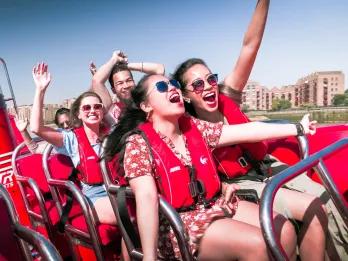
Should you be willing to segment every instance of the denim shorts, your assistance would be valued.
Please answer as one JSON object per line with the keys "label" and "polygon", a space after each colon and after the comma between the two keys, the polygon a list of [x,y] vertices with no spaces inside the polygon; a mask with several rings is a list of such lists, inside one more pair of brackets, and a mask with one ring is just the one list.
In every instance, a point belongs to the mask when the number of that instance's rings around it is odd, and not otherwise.
{"label": "denim shorts", "polygon": [[89,185],[81,182],[82,192],[87,198],[91,204],[92,202],[93,206],[96,201],[97,200],[101,198],[106,197],[108,196],[106,190],[105,185]]}

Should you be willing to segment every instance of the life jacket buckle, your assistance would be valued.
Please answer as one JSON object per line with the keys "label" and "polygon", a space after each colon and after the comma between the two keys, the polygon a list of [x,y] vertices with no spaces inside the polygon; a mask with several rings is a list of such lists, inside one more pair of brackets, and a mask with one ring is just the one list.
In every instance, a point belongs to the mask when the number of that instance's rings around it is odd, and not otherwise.
{"label": "life jacket buckle", "polygon": [[237,159],[239,160],[237,160],[241,167],[246,168],[248,165],[248,161],[247,163],[246,159],[242,156]]}
{"label": "life jacket buckle", "polygon": [[204,195],[206,191],[205,188],[204,183],[200,180],[196,180],[189,183],[189,188],[191,196],[194,198],[200,195]]}

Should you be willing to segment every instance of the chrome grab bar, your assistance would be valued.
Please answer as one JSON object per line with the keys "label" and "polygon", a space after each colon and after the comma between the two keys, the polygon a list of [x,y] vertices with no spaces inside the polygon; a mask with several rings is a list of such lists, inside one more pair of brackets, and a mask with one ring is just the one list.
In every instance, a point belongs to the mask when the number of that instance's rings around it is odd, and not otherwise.
{"label": "chrome grab bar", "polygon": [[295,165],[288,168],[275,176],[269,181],[264,189],[261,197],[260,212],[260,218],[261,228],[266,242],[275,260],[287,260],[287,256],[276,238],[274,228],[272,216],[274,199],[277,192],[285,183],[307,170],[311,168],[316,168],[325,188],[331,197],[341,216],[346,225],[348,226],[348,208],[345,206],[343,197],[339,192],[328,171],[323,161],[323,159],[327,157],[348,145],[348,138],[344,138],[330,145],[310,156],[301,161]]}
{"label": "chrome grab bar", "polygon": [[9,90],[10,90],[11,98],[7,98],[3,100],[6,101],[10,101],[12,100],[16,114],[18,114],[17,104],[15,98],[12,86],[9,75],[7,68],[6,63],[4,59],[0,57],[0,61],[2,64],[4,69],[8,84]]}

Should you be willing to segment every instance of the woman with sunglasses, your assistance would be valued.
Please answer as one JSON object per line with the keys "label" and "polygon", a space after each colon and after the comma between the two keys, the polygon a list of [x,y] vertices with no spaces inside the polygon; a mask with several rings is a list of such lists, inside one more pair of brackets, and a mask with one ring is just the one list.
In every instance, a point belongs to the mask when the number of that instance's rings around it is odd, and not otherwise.
{"label": "woman with sunglasses", "polygon": [[[157,242],[162,254],[168,259],[172,254],[178,257],[178,247],[172,232],[158,218],[158,192],[179,212],[189,236],[189,244],[194,255],[198,255],[200,260],[232,260],[237,259],[256,260],[267,260],[268,256],[265,243],[262,236],[258,219],[258,205],[245,201],[238,201],[235,195],[238,186],[220,182],[210,153],[212,148],[246,142],[257,142],[265,139],[293,136],[299,133],[295,124],[269,124],[257,122],[235,125],[224,125],[220,122],[212,123],[184,115],[185,111],[182,94],[178,82],[161,75],[147,75],[140,80],[137,86],[131,92],[133,103],[128,105],[105,145],[105,158],[112,158],[117,154],[126,179],[135,194],[138,227],[145,260],[157,260]],[[282,216],[274,214],[276,230],[283,247],[291,260],[295,258],[296,237],[293,226]],[[315,122],[310,122],[307,115],[301,122],[305,134],[315,132]],[[297,203],[307,203],[303,199]],[[313,245],[314,253],[318,249]],[[324,236],[318,234],[319,240]]]}
{"label": "woman with sunglasses", "polygon": [[36,88],[31,118],[31,129],[34,133],[55,146],[64,149],[66,154],[70,156],[74,165],[79,171],[78,178],[80,181],[83,193],[92,204],[100,222],[106,224],[116,224],[116,219],[104,186],[98,162],[99,156],[100,141],[105,134],[107,129],[104,123],[104,114],[103,105],[99,96],[93,92],[86,92],[80,95],[71,106],[71,123],[72,129],[59,131],[44,125],[42,113],[45,93],[50,83],[51,79],[47,64],[41,63],[33,68],[33,76]]}

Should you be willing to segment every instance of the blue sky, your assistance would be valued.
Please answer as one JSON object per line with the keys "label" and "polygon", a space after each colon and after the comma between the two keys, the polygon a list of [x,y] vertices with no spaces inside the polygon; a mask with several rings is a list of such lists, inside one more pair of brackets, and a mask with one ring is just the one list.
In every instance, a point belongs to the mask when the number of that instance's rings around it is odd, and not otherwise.
{"label": "blue sky", "polygon": [[[256,4],[254,0],[213,1],[197,0],[174,1],[162,0],[100,1],[80,0],[0,0],[0,56],[6,60],[18,104],[31,104],[34,93],[34,86],[31,74],[32,66],[40,61],[46,61],[52,74],[53,79],[46,96],[46,103],[61,103],[64,98],[76,97],[89,87],[91,78],[88,68],[89,61],[93,60],[99,66],[109,59],[113,50],[123,49],[128,55],[130,61],[153,61],[165,64],[167,73],[172,72],[177,64],[190,57],[202,57],[214,72],[218,72],[222,79],[233,67],[239,53],[243,36]],[[340,70],[348,74],[348,6],[346,0],[271,0],[268,21],[262,45],[250,78],[270,87],[279,86],[293,83],[302,76],[318,70]],[[4,73],[0,72],[0,85],[5,89]]]}

